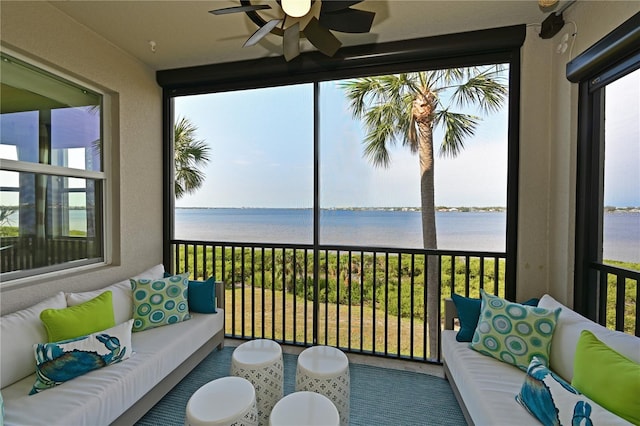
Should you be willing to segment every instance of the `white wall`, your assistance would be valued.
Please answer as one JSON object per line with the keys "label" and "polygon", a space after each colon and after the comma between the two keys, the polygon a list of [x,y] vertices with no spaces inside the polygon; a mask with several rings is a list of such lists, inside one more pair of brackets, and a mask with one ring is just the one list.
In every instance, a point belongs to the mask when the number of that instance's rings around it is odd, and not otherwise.
{"label": "white wall", "polygon": [[162,261],[162,137],[161,90],[155,82],[155,73],[140,62],[63,14],[47,2],[3,2],[1,6],[1,40],[3,48],[21,54],[94,86],[100,87],[111,95],[114,105],[112,117],[114,125],[113,143],[114,201],[113,205],[114,231],[114,266],[100,268],[80,274],[50,277],[18,287],[0,286],[0,310],[4,314],[29,305],[61,290],[94,289],[136,274]]}
{"label": "white wall", "polygon": [[[561,301],[572,306],[573,296],[575,205],[578,86],[566,80],[566,63],[591,46],[640,10],[640,2],[635,1],[578,1],[563,13],[567,25],[551,40],[542,40],[536,34],[537,29],[530,28],[523,52],[523,87],[521,101],[522,117],[521,121],[520,218],[518,276],[518,300],[548,292]],[[556,47],[565,33],[574,34],[575,28],[571,21],[578,27],[572,51],[568,50],[563,54],[556,53]]]}

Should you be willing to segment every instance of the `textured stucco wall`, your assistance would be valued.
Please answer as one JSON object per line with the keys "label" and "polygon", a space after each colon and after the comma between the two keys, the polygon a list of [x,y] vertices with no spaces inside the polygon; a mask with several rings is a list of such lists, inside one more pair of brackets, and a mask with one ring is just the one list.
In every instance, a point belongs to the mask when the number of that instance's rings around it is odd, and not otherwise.
{"label": "textured stucco wall", "polygon": [[64,273],[29,282],[19,287],[2,285],[0,306],[3,314],[29,305],[61,290],[94,289],[136,274],[162,261],[162,180],[161,89],[156,85],[154,72],[134,58],[68,17],[46,2],[3,2],[1,6],[1,30],[0,34],[3,50],[23,55],[70,76],[98,87],[110,94],[113,102],[113,136],[112,165],[114,192],[112,209],[113,225],[114,265],[74,274]]}

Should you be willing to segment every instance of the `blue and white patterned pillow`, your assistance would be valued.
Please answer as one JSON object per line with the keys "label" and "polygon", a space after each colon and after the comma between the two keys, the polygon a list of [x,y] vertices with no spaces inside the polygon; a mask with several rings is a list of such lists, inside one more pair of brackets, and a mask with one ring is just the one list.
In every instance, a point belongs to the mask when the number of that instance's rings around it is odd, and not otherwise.
{"label": "blue and white patterned pillow", "polygon": [[544,425],[590,426],[607,425],[630,425],[632,424],[603,408],[582,394],[565,381],[550,370],[545,365],[540,359],[534,357],[529,365],[525,379],[520,392],[515,398],[524,408]]}
{"label": "blue and white patterned pillow", "polygon": [[106,330],[79,337],[58,342],[35,344],[34,348],[36,360],[36,381],[29,395],[31,395],[53,387],[94,370],[113,364],[128,358],[132,354],[131,335],[133,319]]}

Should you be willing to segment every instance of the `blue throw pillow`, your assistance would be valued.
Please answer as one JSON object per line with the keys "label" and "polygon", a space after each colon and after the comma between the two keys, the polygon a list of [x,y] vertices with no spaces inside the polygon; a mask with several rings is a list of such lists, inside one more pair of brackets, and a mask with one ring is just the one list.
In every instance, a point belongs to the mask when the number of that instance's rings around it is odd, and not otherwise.
{"label": "blue throw pillow", "polygon": [[[452,295],[452,299],[457,310],[460,327],[455,339],[459,342],[471,342],[476,328],[478,324],[481,308],[481,299],[464,297],[454,293]],[[521,304],[531,306],[537,306],[539,301],[537,298],[532,298]]]}
{"label": "blue throw pillow", "polygon": [[35,344],[34,349],[36,361],[36,380],[30,393],[32,395],[53,387],[97,369],[113,364],[128,358],[132,352],[131,338],[133,319],[106,330],[75,338],[51,343]]}
{"label": "blue throw pillow", "polygon": [[215,295],[216,291],[215,277],[211,277],[205,281],[189,281],[188,294],[188,300],[189,308],[192,312],[203,313],[217,313],[216,304],[216,299]]}

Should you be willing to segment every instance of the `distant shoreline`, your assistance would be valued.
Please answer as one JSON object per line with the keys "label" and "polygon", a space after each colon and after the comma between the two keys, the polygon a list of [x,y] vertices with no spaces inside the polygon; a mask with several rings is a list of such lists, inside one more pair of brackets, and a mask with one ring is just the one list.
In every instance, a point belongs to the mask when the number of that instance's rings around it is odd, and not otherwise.
{"label": "distant shoreline", "polygon": [[[418,212],[422,211],[420,207],[331,207],[320,209],[324,211],[397,211]],[[436,212],[506,212],[506,207],[479,207],[473,206],[469,207],[465,206],[452,207],[442,206],[436,206]],[[251,210],[274,210],[278,209],[291,210],[312,210],[312,208],[278,207],[175,207],[175,209],[204,210],[230,210],[234,209]],[[605,207],[605,213],[640,213],[640,206],[638,207]]]}

